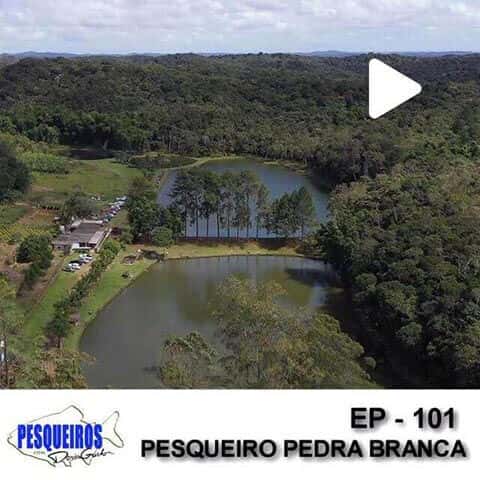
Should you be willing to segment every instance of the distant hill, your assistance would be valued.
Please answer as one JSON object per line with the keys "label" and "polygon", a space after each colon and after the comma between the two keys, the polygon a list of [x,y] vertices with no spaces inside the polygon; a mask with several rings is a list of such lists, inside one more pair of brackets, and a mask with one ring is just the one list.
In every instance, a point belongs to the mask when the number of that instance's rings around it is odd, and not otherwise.
{"label": "distant hill", "polygon": [[[158,53],[137,53],[137,52],[126,54],[78,54],[66,52],[40,52],[29,51],[11,54],[0,54],[0,64],[9,64],[19,60],[28,58],[39,59],[69,58],[102,57],[111,58],[128,57],[163,57],[169,55]],[[352,52],[336,50],[328,50],[326,51],[300,52],[293,53],[293,55],[308,57],[333,58],[347,58],[366,54],[368,52]],[[463,56],[473,54],[474,52],[461,51],[425,52],[405,51],[407,52],[389,52],[389,54],[393,54],[410,57],[421,57],[428,58],[450,56]],[[235,56],[239,54],[223,52],[197,53],[192,52],[191,54],[200,56],[209,57]]]}
{"label": "distant hill", "polygon": [[18,60],[15,56],[6,54],[0,54],[0,66],[5,65],[9,65],[16,62]]}
{"label": "distant hill", "polygon": [[[450,56],[461,56],[470,55],[475,52],[459,51],[446,51],[444,52],[389,52],[388,54],[392,54],[411,57],[424,57],[428,58]],[[343,58],[361,55],[365,54],[367,52],[350,52],[330,50],[331,51],[322,51],[306,53],[299,53],[298,55],[306,56],[319,57],[328,57]],[[386,54],[384,51],[382,55]]]}
{"label": "distant hill", "polygon": [[22,52],[13,54],[10,55],[18,59],[31,58],[48,59],[61,57],[68,58],[72,58],[77,57],[82,55],[65,52],[39,52],[30,51],[26,52]]}
{"label": "distant hill", "polygon": [[400,56],[421,57],[434,58],[434,57],[457,56],[461,56],[472,55],[477,52],[463,51],[446,51],[444,52],[392,52],[393,54],[402,55]]}
{"label": "distant hill", "polygon": [[366,52],[350,52],[333,50],[329,50],[327,51],[318,51],[303,53],[298,53],[298,55],[306,56],[319,57],[329,57],[342,58],[361,55],[362,54]]}

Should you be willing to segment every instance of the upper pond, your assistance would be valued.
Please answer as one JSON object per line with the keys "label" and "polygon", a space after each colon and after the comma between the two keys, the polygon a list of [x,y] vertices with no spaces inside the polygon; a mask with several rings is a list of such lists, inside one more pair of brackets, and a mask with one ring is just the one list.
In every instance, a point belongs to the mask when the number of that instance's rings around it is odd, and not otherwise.
{"label": "upper pond", "polygon": [[[95,388],[160,388],[160,381],[152,370],[158,363],[161,349],[166,338],[171,335],[182,335],[196,330],[211,339],[216,328],[209,316],[209,304],[220,282],[231,275],[242,275],[256,281],[275,280],[285,288],[287,293],[286,303],[291,305],[326,309],[346,323],[350,304],[341,290],[334,288],[334,274],[321,262],[302,258],[270,256],[266,257],[227,257],[168,261],[156,265],[116,298],[101,312],[96,320],[89,325],[81,341],[81,350],[93,356],[97,361],[84,368],[89,386]],[[219,172],[229,169],[234,171],[253,170],[271,192],[271,199],[304,186],[311,192],[319,222],[325,221],[328,215],[328,195],[318,189],[308,177],[278,166],[245,159],[209,162],[203,167]],[[176,174],[172,172],[159,195],[159,202],[169,203],[169,193]],[[205,236],[205,225],[203,221],[201,234]]]}
{"label": "upper pond", "polygon": [[[328,216],[328,194],[317,187],[311,178],[276,164],[268,163],[253,159],[243,158],[210,161],[201,167],[217,173],[222,173],[226,171],[239,172],[243,170],[249,170],[255,173],[259,179],[268,189],[270,193],[270,200],[277,199],[285,193],[291,193],[303,186],[308,190],[312,197],[316,212],[317,218],[319,222],[325,221]],[[168,205],[171,201],[170,195],[177,173],[171,171],[159,194],[159,202],[164,205]],[[213,237],[217,236],[216,219],[212,215],[209,225],[209,236]],[[199,236],[207,236],[206,219],[201,219],[199,227]],[[189,223],[187,236],[195,236],[195,227]],[[272,237],[264,229],[260,229],[259,233],[261,237]],[[220,229],[220,236],[228,235],[226,229]],[[244,236],[246,232],[240,230],[240,236]],[[252,235],[254,229],[250,229]]]}

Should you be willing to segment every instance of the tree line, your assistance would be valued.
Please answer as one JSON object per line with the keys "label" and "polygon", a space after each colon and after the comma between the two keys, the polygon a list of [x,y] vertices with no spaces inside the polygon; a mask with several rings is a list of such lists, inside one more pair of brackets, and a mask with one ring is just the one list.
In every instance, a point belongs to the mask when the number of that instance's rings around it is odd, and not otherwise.
{"label": "tree line", "polygon": [[57,348],[62,348],[62,342],[69,334],[73,328],[72,315],[80,309],[82,302],[92,289],[98,282],[101,276],[116,257],[120,250],[118,243],[112,240],[107,240],[104,244],[100,252],[95,260],[91,265],[90,270],[76,284],[68,295],[55,303],[53,316],[46,328],[47,335],[54,341]]}
{"label": "tree line", "polygon": [[403,171],[393,176],[382,176],[374,180],[364,179],[354,184],[337,189],[331,201],[332,219],[317,232],[317,254],[333,265],[352,289],[356,315],[360,324],[359,337],[366,349],[386,370],[389,381],[395,386],[409,385],[439,387],[478,387],[480,383],[480,252],[478,203],[480,188],[478,164],[463,164],[436,176]]}
{"label": "tree line", "polygon": [[285,192],[279,199],[271,201],[269,190],[252,171],[247,170],[239,172],[227,171],[221,174],[203,169],[191,169],[179,172],[176,177],[170,195],[174,205],[180,213],[184,225],[183,232],[187,237],[189,224],[195,228],[195,236],[200,237],[200,222],[204,220],[206,236],[210,236],[210,218],[214,218],[216,234],[219,239],[223,229],[227,238],[240,238],[242,232],[242,237],[247,239],[259,237],[262,230],[282,238],[290,238],[299,234],[303,237],[307,231],[315,224],[315,209],[311,195],[306,188],[302,187],[290,194]]}
{"label": "tree line", "polygon": [[[336,184],[389,172],[414,152],[427,146],[447,155],[476,152],[474,133],[476,121],[469,113],[477,108],[471,100],[480,94],[480,56],[466,56],[422,59],[420,63],[414,58],[387,56],[384,61],[422,81],[425,86],[422,96],[375,124],[369,123],[365,106],[368,100],[367,81],[368,55],[345,58],[312,58],[289,55],[259,55],[208,57],[180,55],[157,57],[23,60],[0,69],[0,132],[25,135],[32,140],[51,144],[86,145],[98,148],[138,152],[156,151],[192,156],[246,154],[307,164],[324,179]],[[63,168],[50,160],[36,163],[37,168]]]}
{"label": "tree line", "polygon": [[[215,173],[205,169],[196,168],[181,171],[177,174],[170,193],[171,203],[167,206],[158,204],[157,189],[154,183],[146,177],[140,177],[133,180],[128,196],[127,209],[131,235],[125,236],[126,241],[151,242],[160,246],[167,246],[178,239],[189,235],[189,226],[194,228],[193,236],[197,238],[204,237],[236,239],[259,239],[263,230],[280,238],[286,239],[298,236],[304,237],[316,223],[316,213],[311,195],[306,188],[302,187],[291,193],[286,193],[271,202],[269,189],[251,171]],[[214,221],[214,232],[210,229],[212,217]],[[204,232],[199,232],[202,224],[205,228]]]}

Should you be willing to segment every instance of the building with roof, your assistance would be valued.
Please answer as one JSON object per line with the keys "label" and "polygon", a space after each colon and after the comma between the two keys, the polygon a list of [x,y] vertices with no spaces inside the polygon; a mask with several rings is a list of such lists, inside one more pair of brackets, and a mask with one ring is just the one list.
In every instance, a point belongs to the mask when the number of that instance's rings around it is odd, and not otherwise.
{"label": "building with roof", "polygon": [[70,228],[69,231],[61,234],[52,242],[53,247],[68,253],[75,250],[78,251],[84,250],[85,251],[98,251],[103,243],[111,233],[111,229],[104,227],[103,222],[90,220],[81,220],[73,223]]}

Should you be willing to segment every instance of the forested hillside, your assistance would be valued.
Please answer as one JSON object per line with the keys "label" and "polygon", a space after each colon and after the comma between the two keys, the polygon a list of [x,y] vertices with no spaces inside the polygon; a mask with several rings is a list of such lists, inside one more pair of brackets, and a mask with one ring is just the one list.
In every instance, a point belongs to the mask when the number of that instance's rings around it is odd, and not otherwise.
{"label": "forested hillside", "polygon": [[155,58],[147,57],[35,60],[25,59],[0,70],[0,130],[22,133],[33,140],[78,145],[92,145],[115,149],[140,151],[158,150],[198,155],[217,153],[246,153],[271,158],[308,162],[323,175],[327,175],[335,182],[355,179],[362,175],[389,171],[402,155],[411,155],[412,147],[450,154],[469,147],[462,137],[452,137],[452,131],[479,95],[480,56],[473,56],[420,59],[394,56],[386,58],[388,62],[425,84],[424,95],[387,118],[375,123],[367,120],[367,57],[331,58],[314,58],[283,55],[259,55],[210,57],[176,55]]}
{"label": "forested hillside", "polygon": [[[313,253],[332,263],[352,290],[358,324],[359,338],[367,351],[395,380],[387,379],[385,383],[398,385],[480,387],[480,55],[425,58],[390,56],[382,59],[423,84],[423,94],[377,122],[367,119],[367,70],[369,57],[320,58],[285,55],[259,55],[204,57],[189,55],[175,55],[161,57],[95,58],[24,60],[0,67],[0,132],[5,137],[53,145],[92,146],[98,149],[138,152],[156,151],[197,157],[218,154],[250,154],[283,162],[297,162],[332,188],[331,219],[307,245]],[[25,149],[22,158],[38,177],[48,169],[58,171],[64,164],[47,152],[41,157]],[[20,194],[28,187],[9,177],[9,197]],[[132,157],[114,168],[131,169]]]}

